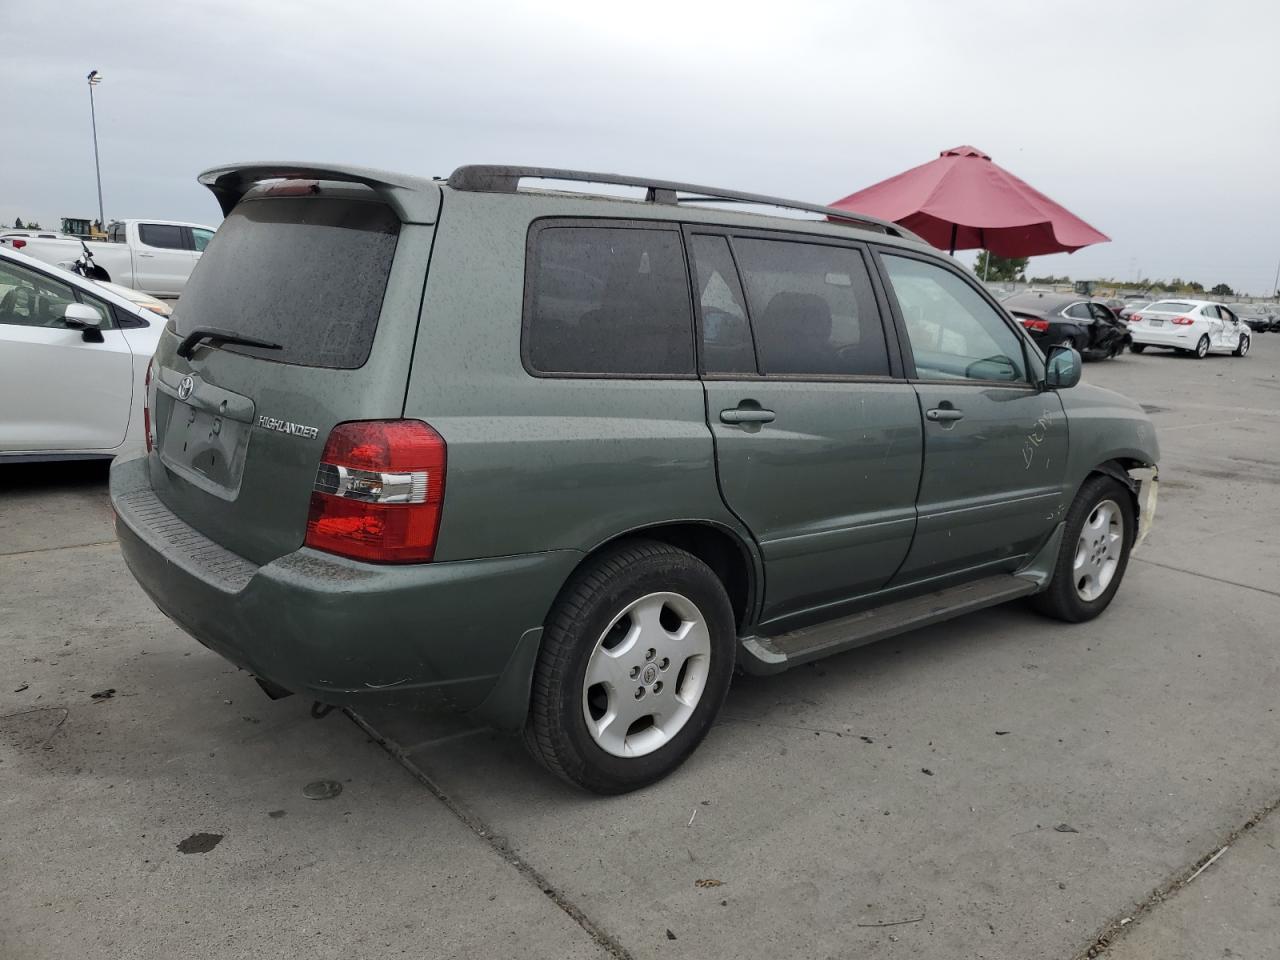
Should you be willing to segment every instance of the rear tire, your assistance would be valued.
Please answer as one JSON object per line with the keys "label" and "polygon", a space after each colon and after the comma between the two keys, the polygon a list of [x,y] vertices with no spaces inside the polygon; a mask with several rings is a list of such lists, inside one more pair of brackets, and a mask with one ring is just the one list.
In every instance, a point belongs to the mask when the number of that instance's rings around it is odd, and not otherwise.
{"label": "rear tire", "polygon": [[661,542],[638,540],[618,545],[585,564],[565,585],[548,618],[533,678],[530,712],[525,731],[526,748],[539,763],[565,780],[599,794],[618,794],[639,788],[670,774],[691,754],[709,730],[725,698],[734,668],[737,636],[734,615],[723,584],[707,565],[687,552]]}
{"label": "rear tire", "polygon": [[1130,351],[1135,354],[1141,354],[1146,350],[1147,346],[1146,344],[1138,343],[1132,343],[1130,346]]}
{"label": "rear tire", "polygon": [[1200,338],[1194,351],[1194,356],[1198,359],[1204,359],[1208,354],[1210,346],[1210,341],[1207,333]]}
{"label": "rear tire", "polygon": [[1247,355],[1250,345],[1250,338],[1242,335],[1239,340],[1237,348],[1233,351],[1233,355],[1237,357],[1243,357]]}
{"label": "rear tire", "polygon": [[1062,542],[1054,572],[1046,588],[1031,599],[1033,606],[1044,615],[1068,622],[1084,622],[1101,614],[1112,600],[1123,578],[1136,529],[1135,506],[1130,492],[1119,480],[1096,473],[1086,480],[1067,514]]}

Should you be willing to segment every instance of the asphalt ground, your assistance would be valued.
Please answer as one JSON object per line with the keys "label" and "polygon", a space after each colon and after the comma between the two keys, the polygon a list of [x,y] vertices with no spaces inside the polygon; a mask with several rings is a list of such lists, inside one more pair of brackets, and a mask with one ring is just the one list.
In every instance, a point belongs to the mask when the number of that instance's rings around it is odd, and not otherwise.
{"label": "asphalt ground", "polygon": [[[1280,631],[1280,335],[1259,335],[1249,357],[1194,360],[1158,352],[1087,365],[1085,380],[1126,392],[1149,408],[1163,449],[1158,520],[1108,613],[1088,625],[1058,625],[1013,603],[773,677],[736,679],[721,719],[689,763],[662,784],[621,798],[597,799],[560,784],[526,758],[519,743],[444,715],[377,713],[312,720],[307,702],[266,700],[253,681],[199,646],[156,611],[130,578],[114,546],[104,468],[92,464],[0,467],[0,958],[336,957],[1075,958],[1098,952],[1131,960],[1280,955],[1280,864],[1275,807],[1280,800]],[[340,785],[336,797],[308,799],[307,788],[324,780]]]}

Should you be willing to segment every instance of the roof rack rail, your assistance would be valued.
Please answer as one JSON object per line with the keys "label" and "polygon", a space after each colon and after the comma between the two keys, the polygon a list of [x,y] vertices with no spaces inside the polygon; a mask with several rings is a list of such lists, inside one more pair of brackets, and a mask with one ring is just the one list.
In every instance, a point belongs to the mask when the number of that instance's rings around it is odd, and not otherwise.
{"label": "roof rack rail", "polygon": [[[475,192],[516,193],[521,179],[527,178],[617,185],[646,188],[646,202],[670,204],[708,202],[753,204],[818,214],[835,221],[874,230],[905,239],[921,241],[914,233],[892,222],[827,206],[783,199],[776,197],[678,182],[613,174],[553,168],[492,165],[468,165],[457,168],[446,181],[452,189]],[[695,196],[679,198],[678,193],[691,194]]]}

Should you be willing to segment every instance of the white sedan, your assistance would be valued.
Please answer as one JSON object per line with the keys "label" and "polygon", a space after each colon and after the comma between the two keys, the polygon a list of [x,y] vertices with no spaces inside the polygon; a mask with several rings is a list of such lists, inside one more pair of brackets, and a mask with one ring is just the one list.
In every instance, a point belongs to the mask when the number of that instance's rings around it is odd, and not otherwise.
{"label": "white sedan", "polygon": [[1231,310],[1221,303],[1201,300],[1178,299],[1154,301],[1128,317],[1132,353],[1143,353],[1148,346],[1171,348],[1203,358],[1210,353],[1231,354],[1243,358],[1249,351],[1252,331]]}
{"label": "white sedan", "polygon": [[165,322],[163,317],[92,281],[0,246],[0,463],[18,461],[105,458],[133,454],[144,450],[144,377]]}

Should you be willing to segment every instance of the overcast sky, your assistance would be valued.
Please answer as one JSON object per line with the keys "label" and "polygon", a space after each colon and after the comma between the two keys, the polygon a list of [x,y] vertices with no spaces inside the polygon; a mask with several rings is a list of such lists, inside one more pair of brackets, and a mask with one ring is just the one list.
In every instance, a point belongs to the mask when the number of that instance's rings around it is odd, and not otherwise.
{"label": "overcast sky", "polygon": [[96,91],[106,217],[152,217],[218,223],[218,207],[194,178],[205,167],[248,158],[339,161],[442,176],[464,162],[526,163],[636,173],[828,202],[927,160],[951,146],[970,143],[1113,238],[1076,254],[1033,259],[1032,274],[1181,277],[1262,294],[1274,283],[1280,250],[1280,6],[1270,0],[1200,2],[812,2],[501,2],[272,0],[0,0],[3,95],[0,99],[0,223],[18,216],[55,227],[61,215],[97,217],[86,73],[96,67],[106,78]]}

